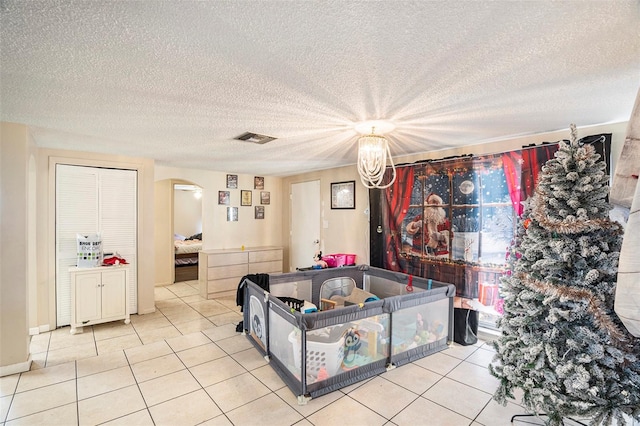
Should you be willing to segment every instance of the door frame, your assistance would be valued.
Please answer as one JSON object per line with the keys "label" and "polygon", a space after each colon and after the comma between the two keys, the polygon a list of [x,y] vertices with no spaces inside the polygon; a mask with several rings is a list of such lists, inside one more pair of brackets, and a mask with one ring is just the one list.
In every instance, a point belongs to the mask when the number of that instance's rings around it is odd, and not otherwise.
{"label": "door frame", "polygon": [[145,168],[143,164],[132,162],[126,162],[87,158],[68,157],[51,155],[47,157],[48,167],[48,227],[47,261],[48,291],[47,299],[48,305],[48,324],[39,325],[40,332],[55,330],[57,326],[56,281],[56,264],[57,260],[56,247],[56,169],[58,164],[64,165],[132,170],[137,172],[137,225],[137,246],[138,256],[137,270],[130,273],[137,275],[136,288],[130,290],[137,292],[138,314],[153,312],[153,310],[147,312],[141,308],[141,294],[144,298],[144,279],[140,279],[146,274],[141,273],[140,255],[141,243],[144,239],[144,226],[142,219],[141,205],[142,201],[141,196],[144,191]]}

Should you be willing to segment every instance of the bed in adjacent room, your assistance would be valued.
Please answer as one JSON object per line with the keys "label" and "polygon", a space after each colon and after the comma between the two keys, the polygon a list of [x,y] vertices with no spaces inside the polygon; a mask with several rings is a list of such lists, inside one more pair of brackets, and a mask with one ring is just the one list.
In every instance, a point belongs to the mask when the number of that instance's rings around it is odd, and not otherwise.
{"label": "bed in adjacent room", "polygon": [[197,234],[187,238],[182,237],[179,235],[175,235],[174,244],[175,278],[175,282],[194,280],[198,280],[198,253],[202,248],[202,234]]}

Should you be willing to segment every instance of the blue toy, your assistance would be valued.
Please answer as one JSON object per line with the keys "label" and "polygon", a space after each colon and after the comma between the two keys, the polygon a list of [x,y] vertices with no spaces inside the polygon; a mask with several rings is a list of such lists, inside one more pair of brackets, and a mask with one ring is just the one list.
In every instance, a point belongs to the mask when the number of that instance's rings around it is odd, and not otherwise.
{"label": "blue toy", "polygon": [[361,347],[360,336],[357,330],[351,328],[345,333],[344,346],[344,354],[343,365],[348,368],[355,366],[356,354]]}

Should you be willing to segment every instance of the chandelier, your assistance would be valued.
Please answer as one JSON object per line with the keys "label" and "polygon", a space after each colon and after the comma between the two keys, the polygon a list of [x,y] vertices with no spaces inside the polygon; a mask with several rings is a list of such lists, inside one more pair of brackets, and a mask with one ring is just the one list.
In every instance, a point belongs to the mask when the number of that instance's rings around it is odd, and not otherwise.
{"label": "chandelier", "polygon": [[[375,133],[376,126],[371,126],[371,133],[360,137],[358,140],[358,158],[357,165],[359,175],[364,186],[368,188],[376,188],[383,189],[388,187],[395,181],[396,175],[395,167],[392,160],[388,141],[384,136]],[[388,162],[392,170],[392,176],[390,180],[383,184],[383,180]],[[394,125],[384,122],[382,124],[392,131]],[[357,125],[356,130],[361,129],[363,125]]]}

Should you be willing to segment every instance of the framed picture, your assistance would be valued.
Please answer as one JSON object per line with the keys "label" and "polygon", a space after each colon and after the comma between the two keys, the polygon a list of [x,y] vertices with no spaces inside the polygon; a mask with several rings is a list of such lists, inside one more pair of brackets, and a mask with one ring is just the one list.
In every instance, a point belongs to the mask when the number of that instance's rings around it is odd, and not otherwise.
{"label": "framed picture", "polygon": [[355,209],[355,181],[347,181],[341,182],[331,183],[331,209]]}
{"label": "framed picture", "polygon": [[241,190],[241,206],[251,206],[252,204],[252,191],[248,190]]}
{"label": "framed picture", "polygon": [[219,195],[218,204],[221,205],[229,205],[230,203],[230,191],[218,191],[218,197]]}
{"label": "framed picture", "polygon": [[262,205],[269,205],[270,203],[270,192],[266,191],[261,191],[260,196],[260,200]]}
{"label": "framed picture", "polygon": [[238,177],[237,175],[227,174],[227,188],[236,189],[238,186]]}
{"label": "framed picture", "polygon": [[255,219],[264,219],[264,217],[265,211],[264,206],[255,206]]}
{"label": "framed picture", "polygon": [[264,189],[264,177],[256,177],[258,176],[254,177],[254,189],[256,189],[260,190]]}
{"label": "framed picture", "polygon": [[238,207],[227,207],[227,221],[238,221]]}

